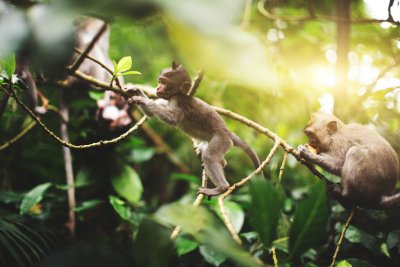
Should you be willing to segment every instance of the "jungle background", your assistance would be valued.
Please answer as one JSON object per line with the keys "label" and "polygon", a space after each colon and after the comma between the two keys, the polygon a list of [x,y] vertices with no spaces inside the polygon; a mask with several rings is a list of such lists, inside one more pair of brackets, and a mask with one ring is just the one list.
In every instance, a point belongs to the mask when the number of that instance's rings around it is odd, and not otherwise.
{"label": "jungle background", "polygon": [[[38,88],[48,101],[47,112],[39,117],[45,126],[65,141],[78,145],[116,138],[132,127],[142,116],[135,106],[128,107],[129,124],[118,123],[113,115],[119,109],[112,107],[109,115],[98,109],[105,91],[88,82],[68,88],[57,82],[75,74],[69,67],[74,44],[74,19],[80,16],[93,16],[107,21],[110,28],[109,57],[126,70],[132,69],[142,74],[123,75],[125,82],[146,88],[155,88],[159,72],[174,60],[182,64],[194,78],[200,69],[205,71],[195,95],[216,107],[232,111],[266,128],[293,147],[308,141],[302,131],[312,112],[334,108],[334,113],[345,122],[357,122],[374,126],[400,153],[400,74],[399,1],[347,0],[279,0],[151,1],[129,0],[118,1],[104,0],[72,1],[42,0],[11,0],[0,2],[0,55],[1,59],[0,126],[0,266],[339,266],[400,266],[400,211],[397,207],[386,211],[357,209],[341,242],[340,237],[350,213],[327,195],[324,182],[297,159],[287,147],[279,146],[264,169],[266,179],[256,175],[250,161],[240,149],[232,148],[226,156],[228,163],[225,172],[231,185],[251,174],[250,181],[231,192],[220,203],[217,197],[203,199],[198,207],[193,207],[202,178],[202,168],[189,137],[156,119],[150,119],[123,140],[86,149],[65,148],[39,125],[16,98],[29,103],[27,86],[14,74],[17,54],[25,56]],[[224,116],[228,128],[252,146],[263,162],[274,146],[271,136],[229,116]],[[181,231],[175,240],[169,237],[177,224]],[[318,169],[326,178],[337,182],[338,178]],[[129,64],[128,55],[133,59],[133,65]]]}

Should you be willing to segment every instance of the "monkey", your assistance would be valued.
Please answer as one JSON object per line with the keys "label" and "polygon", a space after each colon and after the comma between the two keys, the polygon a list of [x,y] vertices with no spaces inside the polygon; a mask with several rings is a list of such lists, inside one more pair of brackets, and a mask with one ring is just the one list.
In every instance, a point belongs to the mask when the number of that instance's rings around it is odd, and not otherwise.
{"label": "monkey", "polygon": [[200,150],[203,164],[207,175],[216,187],[214,188],[208,188],[200,187],[198,193],[206,195],[210,197],[222,194],[229,188],[229,184],[226,179],[224,173],[224,168],[227,163],[224,156],[233,145],[239,147],[248,154],[256,168],[260,165],[259,158],[252,148],[235,134],[229,131],[221,116],[209,105],[200,99],[187,94],[192,84],[190,76],[180,64],[173,62],[172,67],[162,70],[158,80],[158,85],[156,89],[157,99],[154,100],[147,97],[140,89],[136,89],[136,94],[127,100],[129,104],[137,103],[144,113],[149,116],[154,116],[168,124],[177,127],[189,136],[200,142],[198,149]]}
{"label": "monkey", "polygon": [[345,124],[339,119],[333,115],[323,112],[317,112],[312,115],[304,130],[308,138],[308,144],[316,150],[316,154],[312,153],[305,145],[300,145],[298,149],[301,157],[325,169],[329,172],[333,174],[341,177],[341,184],[334,184],[329,187],[331,195],[345,208],[350,208],[356,206],[375,209],[383,209],[398,205],[400,204],[400,193],[394,194],[396,183],[399,178],[399,159],[397,154],[390,144],[380,135],[374,130],[364,125],[353,123],[349,124]]}

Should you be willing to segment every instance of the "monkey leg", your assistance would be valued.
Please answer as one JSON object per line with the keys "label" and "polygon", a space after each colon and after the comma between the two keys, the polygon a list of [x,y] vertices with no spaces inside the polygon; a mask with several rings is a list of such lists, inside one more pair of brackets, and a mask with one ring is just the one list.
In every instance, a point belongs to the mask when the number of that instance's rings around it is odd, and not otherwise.
{"label": "monkey leg", "polygon": [[202,157],[203,164],[207,175],[216,187],[211,189],[205,188],[199,188],[199,193],[209,196],[214,196],[219,195],[224,192],[229,188],[229,184],[226,179],[224,173],[223,167],[226,162],[224,156],[233,144],[228,134],[220,134],[214,136],[210,141],[207,147],[203,152]]}
{"label": "monkey leg", "polygon": [[328,191],[329,195],[341,204],[345,209],[349,209],[353,207],[354,205],[352,200],[351,200],[347,190],[344,190],[344,189],[341,184],[331,184],[330,186],[329,184]]}

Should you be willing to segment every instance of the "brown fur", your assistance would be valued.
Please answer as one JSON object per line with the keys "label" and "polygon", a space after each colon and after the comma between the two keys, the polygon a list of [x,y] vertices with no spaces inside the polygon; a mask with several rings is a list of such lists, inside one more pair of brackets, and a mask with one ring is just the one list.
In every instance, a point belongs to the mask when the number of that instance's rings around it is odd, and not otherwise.
{"label": "brown fur", "polygon": [[129,99],[129,103],[137,103],[145,113],[150,116],[154,115],[165,122],[180,129],[191,137],[201,142],[200,149],[205,170],[208,176],[216,187],[211,189],[207,188],[200,188],[198,192],[210,196],[218,195],[228,190],[229,184],[225,177],[223,169],[226,163],[224,157],[228,150],[234,145],[243,149],[250,157],[257,168],[260,164],[258,157],[252,149],[247,144],[234,134],[228,130],[223,120],[215,110],[205,102],[195,97],[187,95],[191,85],[191,81],[189,76],[182,66],[173,63],[171,68],[164,69],[159,76],[159,83],[157,89],[157,93],[158,99],[154,100],[147,98],[144,93],[137,89],[137,95]]}
{"label": "brown fur", "polygon": [[300,156],[322,167],[328,171],[336,175],[341,176],[341,185],[335,185],[332,189],[333,196],[345,207],[357,206],[380,209],[400,204],[400,193],[393,195],[395,190],[395,186],[399,176],[399,162],[398,155],[387,141],[375,131],[364,125],[356,124],[345,124],[334,116],[323,112],[319,112],[313,114],[304,131],[309,140],[309,145],[316,149],[317,154],[313,154],[306,146],[299,146]]}

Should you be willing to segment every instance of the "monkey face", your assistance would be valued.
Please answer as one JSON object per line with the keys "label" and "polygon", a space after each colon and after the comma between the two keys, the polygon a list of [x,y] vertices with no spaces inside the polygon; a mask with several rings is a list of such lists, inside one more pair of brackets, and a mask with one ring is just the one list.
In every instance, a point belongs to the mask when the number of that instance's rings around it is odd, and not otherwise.
{"label": "monkey face", "polygon": [[316,149],[317,153],[325,152],[329,147],[331,140],[332,135],[336,133],[338,129],[337,128],[340,122],[336,117],[330,114],[325,113],[321,112],[313,113],[310,120],[305,127],[304,132],[308,138],[308,144],[312,147]]}
{"label": "monkey face", "polygon": [[175,94],[179,91],[179,86],[178,86],[175,84],[169,79],[163,76],[160,76],[158,81],[158,85],[156,91],[157,97],[162,98],[167,100],[169,99]]}

